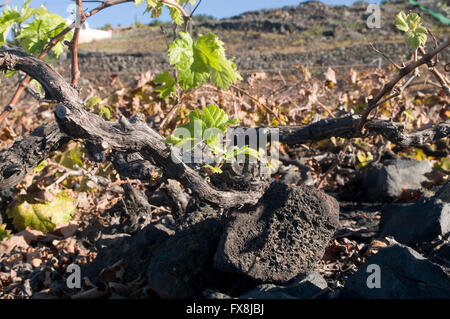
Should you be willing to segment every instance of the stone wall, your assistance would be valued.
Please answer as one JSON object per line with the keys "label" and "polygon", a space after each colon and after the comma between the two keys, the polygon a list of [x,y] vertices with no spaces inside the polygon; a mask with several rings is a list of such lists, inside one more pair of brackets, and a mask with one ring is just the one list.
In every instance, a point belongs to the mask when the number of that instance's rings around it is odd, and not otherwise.
{"label": "stone wall", "polygon": [[[356,68],[377,67],[380,55],[371,49],[370,45],[356,45],[328,50],[299,53],[275,53],[265,54],[256,52],[238,55],[235,59],[239,69],[243,74],[255,71],[277,72],[281,71],[288,74],[290,70],[295,70],[294,65],[306,65],[314,69],[323,69],[329,66],[336,68]],[[85,74],[101,76],[108,76],[112,74],[118,74],[123,81],[131,81],[137,74],[150,70],[156,73],[169,69],[167,53],[134,54],[80,53],[79,57],[80,71]],[[411,50],[401,43],[379,43],[374,46],[397,61],[406,61]],[[445,50],[441,55],[441,61],[449,61],[450,50]],[[65,70],[70,63],[69,58],[59,60],[59,66],[65,66]],[[388,62],[382,58],[382,66],[386,66]]]}

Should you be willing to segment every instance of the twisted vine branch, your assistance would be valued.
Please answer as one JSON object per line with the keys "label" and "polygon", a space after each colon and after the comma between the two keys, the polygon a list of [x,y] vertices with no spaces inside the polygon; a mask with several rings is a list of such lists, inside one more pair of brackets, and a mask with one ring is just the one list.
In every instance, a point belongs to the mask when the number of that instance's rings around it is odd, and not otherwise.
{"label": "twisted vine branch", "polygon": [[[258,201],[264,190],[259,193],[251,192],[219,191],[213,187],[195,171],[176,157],[160,135],[148,126],[138,114],[130,120],[123,118],[115,122],[105,121],[99,116],[87,111],[75,88],[69,84],[50,66],[43,61],[17,50],[0,51],[0,70],[21,70],[41,83],[46,93],[46,97],[59,102],[55,112],[56,122],[46,124],[37,129],[29,136],[16,142],[10,149],[0,151],[0,191],[14,186],[31,170],[54,151],[71,139],[80,139],[107,149],[124,152],[139,152],[145,160],[151,159],[164,170],[166,176],[179,181],[203,201],[220,207],[229,208],[249,204],[253,205]],[[326,119],[303,127],[293,126],[284,126],[276,128],[264,128],[266,134],[270,134],[275,130],[279,130],[280,141],[291,145],[320,140],[334,136],[351,138],[362,119],[358,116],[349,116],[342,118]],[[374,120],[367,123],[366,128],[371,134],[380,134],[398,145],[407,146],[420,146],[435,140],[448,136],[450,132],[450,121],[409,133],[404,132],[402,125],[390,121]]]}
{"label": "twisted vine branch", "polygon": [[[256,204],[263,191],[259,194],[251,192],[220,191],[212,187],[199,174],[176,157],[160,135],[150,128],[139,116],[135,116],[129,121],[124,118],[116,122],[110,122],[103,120],[100,116],[87,112],[76,90],[70,85],[50,66],[42,61],[17,50],[6,50],[0,53],[0,70],[21,70],[42,84],[48,97],[59,102],[55,114],[60,130],[72,138],[79,138],[97,145],[101,145],[105,148],[126,152],[140,152],[145,159],[153,159],[165,172],[166,176],[180,181],[184,187],[191,189],[202,201],[226,208],[240,206],[246,204]],[[6,174],[1,177],[8,180],[8,170]]]}

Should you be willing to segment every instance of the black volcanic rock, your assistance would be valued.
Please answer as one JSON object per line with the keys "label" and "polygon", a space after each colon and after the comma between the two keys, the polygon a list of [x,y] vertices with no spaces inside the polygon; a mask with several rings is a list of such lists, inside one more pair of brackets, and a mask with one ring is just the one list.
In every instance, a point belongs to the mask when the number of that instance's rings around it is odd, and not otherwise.
{"label": "black volcanic rock", "polygon": [[316,272],[312,272],[297,282],[295,282],[287,286],[279,286],[271,284],[263,284],[252,290],[245,293],[238,298],[243,299],[308,299],[312,298],[327,287],[327,283],[323,277]]}
{"label": "black volcanic rock", "polygon": [[149,284],[152,290],[158,294],[161,298],[171,299],[176,298],[192,298],[199,297],[204,290],[215,286],[222,277],[219,271],[213,269],[213,258],[221,233],[223,225],[219,219],[213,218],[208,218],[188,228],[178,232],[155,250],[149,265],[147,275]]}
{"label": "black volcanic rock", "polygon": [[307,186],[291,187],[275,182],[267,190],[256,210],[246,213],[238,213],[222,236],[215,256],[214,265],[220,270],[249,277],[257,282],[286,283],[297,276],[308,273],[322,257],[325,248],[339,224],[338,219],[339,206],[335,199],[312,187]]}
{"label": "black volcanic rock", "polygon": [[[392,298],[399,299],[450,298],[450,275],[444,268],[431,262],[414,250],[408,247],[396,243],[395,245],[381,249],[377,254],[372,256],[360,267],[358,271],[347,279],[341,296],[345,298],[354,298],[387,299]],[[372,286],[372,283],[376,283],[375,276],[373,281],[369,276],[375,275],[374,268],[367,268],[372,265],[379,267],[379,286]],[[366,283],[370,281],[370,286]]]}
{"label": "black volcanic rock", "polygon": [[401,204],[393,204],[384,206],[381,213],[380,230],[379,237],[393,236],[398,242],[409,245],[418,244],[438,238],[438,236],[445,236],[450,230],[450,204],[442,202],[439,198],[433,198],[424,202]]}
{"label": "black volcanic rock", "polygon": [[420,161],[409,159],[397,159],[393,160],[389,160],[366,167],[361,171],[362,188],[365,199],[372,201],[378,201],[391,202],[399,198],[404,190],[420,190],[423,182],[428,181],[426,174],[432,171],[431,163],[427,160]]}

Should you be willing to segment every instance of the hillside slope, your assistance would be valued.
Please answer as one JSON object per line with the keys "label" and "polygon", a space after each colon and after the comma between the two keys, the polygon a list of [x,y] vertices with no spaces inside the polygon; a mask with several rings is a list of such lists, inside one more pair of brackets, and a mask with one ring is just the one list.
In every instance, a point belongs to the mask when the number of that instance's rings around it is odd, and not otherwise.
{"label": "hillside slope", "polygon": [[[297,6],[289,6],[278,9],[259,10],[220,20],[210,20],[200,23],[194,23],[194,33],[215,32],[224,41],[230,54],[246,53],[251,50],[267,53],[275,52],[284,53],[304,52],[327,49],[362,43],[366,44],[370,41],[395,42],[402,40],[402,34],[394,28],[395,14],[401,11],[421,12],[417,8],[404,1],[399,1],[395,3],[382,3],[381,8],[381,29],[369,29],[366,22],[370,14],[366,12],[369,5],[365,3],[348,6],[333,6],[315,1],[303,2]],[[163,51],[166,46],[164,37],[159,27],[140,26],[115,28],[113,39],[82,45],[82,49],[87,52],[124,53],[150,53]],[[450,28],[443,25],[429,15],[421,13],[425,25],[438,34],[448,34]],[[165,29],[169,30],[171,26],[166,25]]]}
{"label": "hillside slope", "polygon": [[[224,41],[229,55],[234,56],[241,72],[290,70],[297,64],[309,65],[312,69],[321,69],[328,66],[341,67],[373,67],[379,65],[380,55],[372,50],[368,44],[372,42],[386,54],[400,61],[409,58],[410,50],[405,46],[402,33],[394,28],[395,16],[400,11],[420,13],[419,9],[411,5],[406,1],[389,2],[381,4],[381,29],[369,29],[366,22],[370,13],[367,13],[368,4],[362,3],[349,6],[333,6],[314,1],[310,1],[294,6],[249,12],[233,17],[220,20],[211,19],[194,23],[194,34],[213,32]],[[114,29],[113,39],[81,45],[81,64],[83,72],[105,72],[129,75],[150,70],[157,72],[169,68],[165,52],[167,44],[159,26],[133,26]],[[421,13],[425,24],[433,33],[442,38],[450,34],[450,28],[442,24],[427,14]],[[170,24],[163,27],[170,33]],[[449,52],[444,52],[444,62]]]}

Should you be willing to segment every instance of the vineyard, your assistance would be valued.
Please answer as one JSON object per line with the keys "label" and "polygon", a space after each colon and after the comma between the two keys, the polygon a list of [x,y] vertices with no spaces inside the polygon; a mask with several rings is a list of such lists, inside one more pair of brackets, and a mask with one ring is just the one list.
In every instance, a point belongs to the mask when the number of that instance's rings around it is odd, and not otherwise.
{"label": "vineyard", "polygon": [[[450,131],[449,27],[405,0],[381,3],[382,27],[373,31],[364,24],[370,14],[365,3],[334,7],[311,1],[292,7],[254,12],[220,20],[195,15],[201,3],[191,0],[109,0],[89,5],[77,0],[76,19],[71,23],[28,0],[18,7],[4,6],[0,21],[0,68],[3,72],[0,87],[0,299],[192,298],[229,299],[450,298],[450,164],[448,135]],[[114,6],[142,6],[155,19],[169,9],[172,21],[152,25],[116,28],[113,38],[79,45],[80,26],[95,14]]]}

